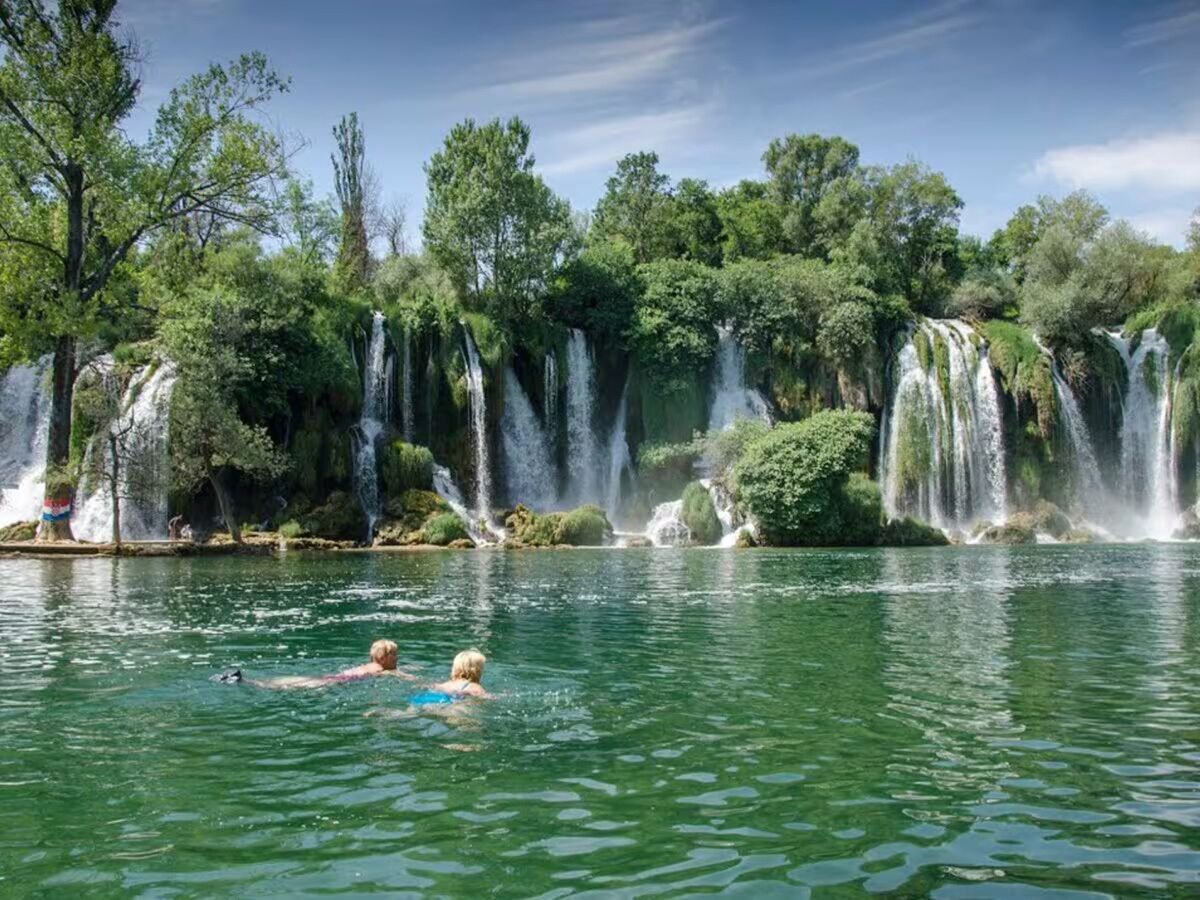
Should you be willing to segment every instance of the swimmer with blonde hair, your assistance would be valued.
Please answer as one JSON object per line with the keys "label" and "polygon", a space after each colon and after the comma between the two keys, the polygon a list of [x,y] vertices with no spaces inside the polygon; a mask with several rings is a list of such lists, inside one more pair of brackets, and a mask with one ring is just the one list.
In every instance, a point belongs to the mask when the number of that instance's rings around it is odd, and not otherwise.
{"label": "swimmer with blonde hair", "polygon": [[469,649],[456,654],[451,667],[450,680],[433,685],[429,690],[410,697],[410,703],[417,706],[446,704],[469,698],[489,699],[493,696],[482,687],[481,682],[487,658],[477,649]]}
{"label": "swimmer with blonde hair", "polygon": [[416,676],[397,670],[398,648],[396,642],[386,639],[379,639],[372,644],[369,651],[369,662],[332,674],[316,677],[284,677],[265,680],[245,680],[240,670],[233,670],[213,679],[226,683],[245,683],[260,687],[279,688],[296,688],[317,687],[348,682],[383,675],[390,675],[416,681]]}

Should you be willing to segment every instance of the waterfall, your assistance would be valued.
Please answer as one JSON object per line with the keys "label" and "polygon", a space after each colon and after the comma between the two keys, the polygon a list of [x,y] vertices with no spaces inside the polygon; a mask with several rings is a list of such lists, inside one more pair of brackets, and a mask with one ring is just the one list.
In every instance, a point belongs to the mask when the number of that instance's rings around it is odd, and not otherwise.
{"label": "waterfall", "polygon": [[116,435],[119,455],[118,490],[120,505],[120,530],[122,540],[160,540],[166,538],[168,529],[169,443],[170,401],[176,378],[174,366],[169,361],[159,361],[142,369],[134,375],[121,401],[119,415],[107,429],[96,435],[88,449],[84,466],[87,475],[72,524],[73,535],[81,541],[104,543],[112,541],[113,521],[113,501],[109,475],[112,464],[112,450],[108,435]]}
{"label": "waterfall", "polygon": [[504,387],[504,407],[501,420],[501,440],[503,455],[506,498],[510,504],[521,503],[535,509],[544,510],[554,506],[557,501],[556,480],[547,437],[535,412],[513,369],[509,367],[505,370]]}
{"label": "waterfall", "polygon": [[587,339],[583,332],[577,329],[571,329],[567,349],[567,422],[569,490],[574,503],[593,502],[600,500],[599,475],[600,450],[594,425],[595,409],[594,380],[594,365]]}
{"label": "waterfall", "polygon": [[375,525],[380,515],[380,504],[378,474],[376,459],[376,444],[385,427],[391,405],[392,363],[386,352],[385,318],[381,312],[374,312],[372,330],[365,362],[363,401],[360,419],[354,433],[356,444],[354,467],[354,480],[359,500],[367,520],[367,543],[373,538]]}
{"label": "waterfall", "polygon": [[609,442],[609,460],[605,509],[610,522],[616,522],[622,498],[622,478],[627,471],[632,477],[633,466],[628,444],[626,427],[629,381],[627,377],[621,396]]}
{"label": "waterfall", "polygon": [[771,418],[767,403],[758,391],[746,387],[744,375],[745,352],[727,327],[721,326],[718,330],[719,340],[713,394],[708,420],[708,431],[718,431],[730,428],[738,418],[755,418],[770,422]]}
{"label": "waterfall", "polygon": [[11,367],[0,379],[0,526],[37,520],[40,516],[44,492],[43,479],[48,436],[50,405],[51,400],[48,379],[53,356],[47,354],[33,364]]}
{"label": "waterfall", "polygon": [[474,443],[476,496],[475,501],[475,514],[486,521],[490,514],[491,492],[491,481],[483,371],[476,344],[468,327],[462,322],[463,327],[469,411]]}
{"label": "waterfall", "polygon": [[915,327],[898,355],[894,389],[885,410],[880,467],[885,505],[889,516],[913,515],[942,528],[965,528],[977,521],[1003,519],[1007,511],[1007,482],[1003,428],[997,386],[984,342],[967,324],[954,320],[926,320]]}
{"label": "waterfall", "polygon": [[486,544],[495,543],[504,539],[505,535],[502,529],[495,529],[485,521],[481,529],[481,522],[467,507],[463,497],[448,468],[435,464],[433,468],[433,487],[435,492],[440,495],[465,524],[470,535],[477,544]]}
{"label": "waterfall", "polygon": [[691,531],[682,520],[682,499],[660,504],[654,508],[651,520],[646,528],[645,535],[654,546],[682,546],[691,542]]}
{"label": "waterfall", "polygon": [[556,445],[558,426],[558,379],[556,353],[552,350],[545,355],[543,370],[543,420],[548,438],[552,446]]}
{"label": "waterfall", "polygon": [[1064,377],[1051,351],[1035,337],[1034,341],[1049,361],[1053,386],[1060,416],[1064,426],[1064,435],[1074,463],[1074,478],[1075,506],[1089,516],[1098,517],[1103,515],[1107,506],[1106,499],[1107,493],[1103,483],[1092,439],[1074,391]]}
{"label": "waterfall", "polygon": [[1120,354],[1126,368],[1127,386],[1124,398],[1122,427],[1120,434],[1120,484],[1116,493],[1133,514],[1139,535],[1157,538],[1169,538],[1175,527],[1178,507],[1172,422],[1172,396],[1175,380],[1169,366],[1169,345],[1154,329],[1147,329],[1142,334],[1136,349],[1131,351],[1129,342],[1118,334],[1109,333],[1107,337]]}
{"label": "waterfall", "polygon": [[402,368],[401,378],[402,406],[401,414],[402,422],[402,433],[405,441],[412,444],[415,440],[414,375],[413,367],[410,328],[404,327],[402,335],[401,364]]}

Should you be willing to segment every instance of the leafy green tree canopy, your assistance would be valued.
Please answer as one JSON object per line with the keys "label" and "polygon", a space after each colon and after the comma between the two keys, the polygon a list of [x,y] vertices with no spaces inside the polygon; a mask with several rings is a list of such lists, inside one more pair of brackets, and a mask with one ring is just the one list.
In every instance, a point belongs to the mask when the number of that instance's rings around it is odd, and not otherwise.
{"label": "leafy green tree canopy", "polygon": [[516,322],[529,317],[539,305],[544,290],[576,239],[567,202],[557,197],[533,171],[535,158],[529,153],[530,130],[520,119],[514,118],[503,124],[497,119],[481,126],[469,119],[455,126],[425,167],[429,187],[423,231],[427,249],[473,303],[503,322]]}

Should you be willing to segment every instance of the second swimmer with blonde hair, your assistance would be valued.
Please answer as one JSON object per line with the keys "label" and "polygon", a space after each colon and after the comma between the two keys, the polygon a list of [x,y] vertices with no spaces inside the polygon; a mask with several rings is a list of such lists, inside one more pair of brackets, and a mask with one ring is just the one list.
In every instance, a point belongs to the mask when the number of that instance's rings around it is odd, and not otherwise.
{"label": "second swimmer with blonde hair", "polygon": [[488,699],[492,697],[482,686],[481,682],[487,658],[475,648],[458,653],[453,661],[449,680],[431,686],[429,690],[413,696],[409,701],[414,705],[436,705],[449,703],[468,698]]}

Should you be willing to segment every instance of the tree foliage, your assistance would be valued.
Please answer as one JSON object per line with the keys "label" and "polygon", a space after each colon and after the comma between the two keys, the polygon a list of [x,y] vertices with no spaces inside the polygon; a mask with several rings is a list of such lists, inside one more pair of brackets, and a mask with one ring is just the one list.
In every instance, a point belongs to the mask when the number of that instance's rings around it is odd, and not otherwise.
{"label": "tree foliage", "polygon": [[367,228],[369,178],[365,156],[365,137],[355,111],[341,119],[332,130],[337,149],[331,156],[336,194],[340,205],[340,233],[336,265],[336,272],[346,290],[351,292],[361,290],[367,283],[370,255]]}
{"label": "tree foliage", "polygon": [[519,322],[528,318],[539,307],[543,292],[575,239],[568,204],[556,196],[533,171],[534,158],[529,152],[530,129],[519,118],[503,123],[496,119],[479,127],[470,119],[455,126],[425,167],[429,191],[423,230],[427,249],[473,303],[503,322]]}
{"label": "tree foliage", "polygon": [[847,518],[844,491],[851,473],[865,467],[875,429],[873,417],[866,413],[840,410],[820,412],[801,422],[781,424],[750,445],[734,470],[738,489],[770,543],[780,545],[822,545],[842,542],[844,530],[852,524]]}

